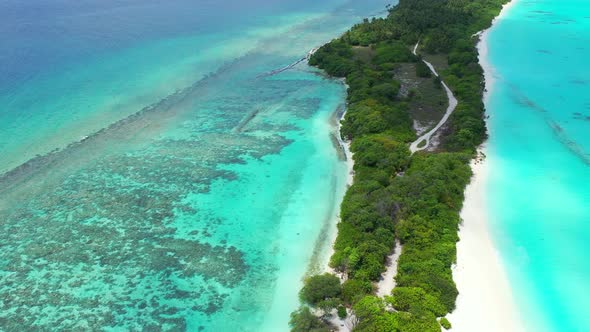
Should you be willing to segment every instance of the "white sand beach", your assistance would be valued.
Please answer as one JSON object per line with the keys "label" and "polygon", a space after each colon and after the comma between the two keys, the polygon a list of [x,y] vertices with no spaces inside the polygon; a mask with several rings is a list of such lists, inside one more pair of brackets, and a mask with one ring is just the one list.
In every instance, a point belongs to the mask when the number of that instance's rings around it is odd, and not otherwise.
{"label": "white sand beach", "polygon": [[489,231],[485,205],[485,199],[486,181],[489,169],[489,163],[484,160],[472,161],[474,176],[465,193],[466,197],[461,215],[463,222],[459,232],[460,240],[457,245],[457,264],[453,270],[453,276],[459,291],[456,310],[448,316],[453,327],[452,332],[497,332],[501,331],[514,332],[524,331],[520,322],[511,291],[499,254],[495,247]]}
{"label": "white sand beach", "polygon": [[[351,147],[351,141],[342,140],[341,133],[342,121],[345,119],[346,111],[342,113],[342,114],[339,120],[336,134],[340,145],[343,150],[346,159],[347,171],[347,189],[353,184],[354,178],[354,163],[353,154],[350,149]],[[338,234],[337,225],[340,221],[340,208],[341,202],[338,202],[338,214],[333,223],[331,232],[330,245],[325,257],[325,272],[336,274],[344,281],[345,277],[343,274],[339,273],[329,266],[330,259],[335,252],[334,245]],[[345,85],[348,90],[348,87],[344,81],[342,81]]]}
{"label": "white sand beach", "polygon": [[[478,158],[472,162],[472,168],[474,175],[471,182],[466,189],[464,207],[461,213],[461,217],[463,221],[459,232],[460,240],[457,245],[457,264],[452,272],[459,291],[456,310],[447,316],[453,327],[452,332],[493,332],[504,331],[515,332],[524,331],[512,294],[505,270],[502,264],[500,255],[496,248],[490,231],[485,198],[487,176],[491,165],[485,158]],[[487,58],[487,39],[488,29],[480,34],[480,41],[478,45],[480,56],[480,63],[485,71],[486,83],[486,92],[484,96],[484,100],[488,97],[494,82],[494,74]],[[513,1],[504,7],[502,12],[494,22],[501,20],[503,16],[516,1]],[[485,153],[485,147],[482,147],[481,152]]]}

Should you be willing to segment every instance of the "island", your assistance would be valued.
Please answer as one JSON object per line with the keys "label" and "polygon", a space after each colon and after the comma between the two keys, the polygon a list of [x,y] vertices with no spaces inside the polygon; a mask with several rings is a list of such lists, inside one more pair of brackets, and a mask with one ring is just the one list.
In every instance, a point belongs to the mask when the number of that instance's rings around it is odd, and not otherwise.
{"label": "island", "polygon": [[[398,5],[389,8],[387,17],[366,19],[336,39],[318,49],[309,59],[309,64],[324,70],[331,77],[344,78],[348,87],[347,108],[341,129],[342,138],[350,141],[354,162],[354,180],[341,205],[338,233],[330,263],[331,272],[308,277],[300,294],[302,306],[291,315],[290,328],[295,332],[336,330],[422,332],[438,331],[451,328],[452,324],[445,316],[454,310],[458,292],[452,274],[452,267],[456,260],[456,246],[465,189],[472,175],[470,162],[478,156],[477,148],[487,139],[483,98],[484,74],[478,60],[477,44],[480,31],[488,28],[508,0],[400,0]],[[383,280],[383,276],[395,275],[395,280]],[[393,266],[397,267],[395,273],[384,273]]]}

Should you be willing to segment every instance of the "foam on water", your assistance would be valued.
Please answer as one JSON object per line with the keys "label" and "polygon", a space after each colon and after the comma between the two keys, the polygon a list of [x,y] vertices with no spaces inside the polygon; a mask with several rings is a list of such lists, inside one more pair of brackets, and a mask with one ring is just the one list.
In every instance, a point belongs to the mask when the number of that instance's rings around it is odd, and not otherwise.
{"label": "foam on water", "polygon": [[587,61],[590,57],[590,2],[578,0],[559,1],[555,0],[531,1],[519,0],[505,17],[491,31],[489,37],[489,60],[495,71],[496,80],[487,107],[490,117],[490,131],[489,156],[491,173],[489,183],[489,212],[495,238],[507,267],[515,296],[529,331],[586,331],[590,325],[590,318],[586,309],[590,304],[590,261],[588,257],[590,238],[590,83],[590,66]]}

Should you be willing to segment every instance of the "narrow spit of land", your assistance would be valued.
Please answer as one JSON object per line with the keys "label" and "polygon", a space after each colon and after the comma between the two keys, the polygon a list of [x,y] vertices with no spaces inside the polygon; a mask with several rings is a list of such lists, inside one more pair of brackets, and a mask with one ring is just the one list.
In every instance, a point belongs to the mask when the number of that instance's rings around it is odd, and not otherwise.
{"label": "narrow spit of land", "polygon": [[[472,176],[470,160],[476,156],[476,149],[486,138],[482,82],[484,78],[477,60],[476,40],[471,35],[488,27],[507,0],[474,0],[469,3],[433,0],[400,0],[386,18],[366,20],[356,25],[340,37],[321,47],[310,59],[310,64],[324,70],[333,77],[344,78],[348,86],[347,113],[342,125],[342,136],[352,141],[351,150],[354,154],[354,180],[341,205],[340,221],[330,266],[338,275],[327,273],[309,277],[300,293],[302,306],[292,314],[290,324],[292,331],[299,332],[314,330],[345,330],[347,326],[334,320],[334,314],[353,321],[353,331],[436,332],[452,327],[446,315],[454,311],[458,293],[451,269],[456,261],[456,249],[464,191]],[[431,129],[426,133],[416,133],[415,124],[418,116],[430,120],[438,109]],[[444,83],[432,64],[417,56],[419,47],[427,54],[442,61],[437,66],[444,78]],[[440,142],[431,153],[414,153],[434,147],[434,134],[440,134]],[[398,260],[391,259],[393,248],[400,256]]]}

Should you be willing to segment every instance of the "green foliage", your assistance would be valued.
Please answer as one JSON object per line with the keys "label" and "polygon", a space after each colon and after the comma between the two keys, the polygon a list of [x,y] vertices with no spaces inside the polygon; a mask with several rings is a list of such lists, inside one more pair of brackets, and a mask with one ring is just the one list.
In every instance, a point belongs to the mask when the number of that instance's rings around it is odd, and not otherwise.
{"label": "green foliage", "polygon": [[366,296],[353,306],[355,314],[360,321],[365,320],[380,314],[385,311],[385,304],[381,298],[374,296]]}
{"label": "green foliage", "polygon": [[337,314],[340,319],[343,319],[347,317],[347,311],[345,307],[341,305],[337,307]]}
{"label": "green foliage", "polygon": [[[342,136],[353,141],[355,179],[342,201],[338,233],[330,266],[348,275],[348,280],[341,286],[330,277],[308,280],[301,294],[302,300],[327,310],[336,307],[341,312],[340,300],[353,309],[359,321],[354,331],[437,332],[449,322],[445,319],[437,320],[453,310],[458,293],[450,269],[456,258],[456,244],[464,190],[471,176],[469,161],[478,145],[486,138],[482,92],[483,73],[479,63],[473,33],[487,28],[506,0],[400,0],[386,18],[366,19],[338,38],[320,48],[310,59],[310,64],[323,69],[330,75],[345,78],[348,85],[348,108],[341,130]],[[409,154],[407,144],[416,138],[409,113],[408,97],[400,96],[400,82],[394,78],[395,69],[414,62],[417,77],[432,77],[429,68],[409,51],[418,40],[426,53],[441,53],[448,58],[448,68],[439,71],[444,81],[453,91],[459,102],[442,137],[443,152]],[[386,301],[370,295],[373,291],[371,283],[379,279],[397,236],[404,248],[398,262],[397,287]],[[441,78],[432,78],[435,88],[442,88]]]}
{"label": "green foliage", "polygon": [[418,315],[406,312],[400,312],[398,316],[399,324],[398,322],[400,332],[440,332],[440,326],[436,318],[432,313],[428,312],[424,312],[420,315]]}
{"label": "green foliage", "polygon": [[328,332],[330,331],[329,327],[325,323],[312,313],[308,307],[304,306],[295,311],[291,315],[289,325],[292,332]]}
{"label": "green foliage", "polygon": [[302,301],[311,305],[318,305],[320,302],[339,297],[342,292],[339,278],[333,274],[325,273],[326,274],[313,276],[305,280],[304,286],[300,292],[300,297]]}
{"label": "green foliage", "polygon": [[323,316],[330,317],[331,317],[331,314],[332,310],[337,308],[342,305],[342,300],[338,298],[328,298],[326,299],[321,301],[316,304],[316,308],[320,309],[323,314]]}
{"label": "green foliage", "polygon": [[[390,191],[403,212],[403,216],[396,225],[396,232],[405,249],[398,262],[397,286],[402,287],[419,287],[434,297],[449,312],[453,310],[457,292],[450,269],[456,258],[455,244],[458,239],[457,233],[460,219],[459,212],[462,206],[464,189],[471,177],[471,170],[468,164],[469,155],[454,153],[429,154],[431,155],[419,154],[413,157],[412,164],[404,177],[396,178],[390,187]],[[426,308],[441,317],[445,313],[427,304]]]}
{"label": "green foliage", "polygon": [[427,78],[432,76],[432,73],[428,66],[422,61],[418,61],[416,64],[416,75],[419,77]]}
{"label": "green foliage", "polygon": [[390,41],[384,42],[378,44],[375,49],[376,51],[376,55],[373,60],[374,64],[392,63],[401,62],[412,62],[416,60],[414,56],[408,47],[402,43],[397,41]]}
{"label": "green foliage", "polygon": [[355,279],[350,279],[343,283],[342,288],[342,297],[345,302],[353,304],[357,302],[361,299],[366,295],[373,293],[373,287],[371,283],[372,282]]}
{"label": "green foliage", "polygon": [[316,51],[309,61],[310,65],[315,66],[325,70],[330,75],[338,77],[343,77],[352,71],[355,66],[354,62],[352,59],[353,55],[351,46],[338,39],[336,39],[325,45]]}
{"label": "green foliage", "polygon": [[405,169],[409,163],[410,153],[405,144],[395,141],[390,135],[376,135],[364,136],[354,140],[351,149],[354,153],[355,165],[384,169],[391,173]]}
{"label": "green foliage", "polygon": [[435,76],[433,79],[433,83],[434,87],[438,89],[442,89],[442,82],[439,76]]}
{"label": "green foliage", "polygon": [[395,309],[399,311],[404,311],[416,314],[419,314],[425,311],[429,311],[437,316],[441,316],[447,313],[445,306],[441,303],[432,295],[427,293],[424,289],[416,287],[396,287],[393,292],[393,300],[392,304]]}
{"label": "green foliage", "polygon": [[445,317],[444,317],[439,320],[440,324],[444,329],[448,330],[452,328],[452,326],[448,319]]}
{"label": "green foliage", "polygon": [[[401,142],[411,142],[415,137],[412,128],[412,122],[407,111],[407,105],[403,103],[399,103],[395,105],[385,105],[371,98],[349,106],[349,108],[342,125],[342,135],[347,138],[350,139],[364,135],[377,133],[388,132],[392,137]],[[381,84],[380,88],[384,87]]]}
{"label": "green foliage", "polygon": [[369,332],[395,332],[399,331],[398,315],[395,313],[387,311],[383,299],[373,296],[366,296],[353,306],[353,310],[358,320],[358,323],[354,330],[356,331]]}

